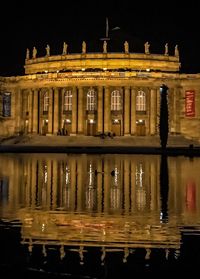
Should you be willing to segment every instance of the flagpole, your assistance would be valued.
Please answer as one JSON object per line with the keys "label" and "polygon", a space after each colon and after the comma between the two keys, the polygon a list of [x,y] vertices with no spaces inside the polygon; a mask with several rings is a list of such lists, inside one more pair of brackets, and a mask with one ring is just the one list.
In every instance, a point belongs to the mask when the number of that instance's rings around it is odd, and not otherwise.
{"label": "flagpole", "polygon": [[109,35],[109,28],[108,17],[106,17],[106,34],[105,38],[100,38],[100,40],[105,41],[106,41],[110,40]]}
{"label": "flagpole", "polygon": [[106,38],[108,38],[109,30],[108,18],[106,16]]}

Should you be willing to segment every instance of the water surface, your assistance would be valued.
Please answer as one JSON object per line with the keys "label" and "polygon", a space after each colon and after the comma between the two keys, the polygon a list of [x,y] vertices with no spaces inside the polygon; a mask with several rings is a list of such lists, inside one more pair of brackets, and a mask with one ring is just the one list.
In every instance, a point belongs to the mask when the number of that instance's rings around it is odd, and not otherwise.
{"label": "water surface", "polygon": [[2,276],[17,275],[46,277],[95,278],[128,278],[129,274],[135,275],[144,273],[163,274],[178,272],[191,273],[197,271],[200,258],[200,179],[199,173],[200,158],[174,157],[162,157],[155,155],[105,155],[29,154],[0,154],[0,231],[1,253],[0,271]]}

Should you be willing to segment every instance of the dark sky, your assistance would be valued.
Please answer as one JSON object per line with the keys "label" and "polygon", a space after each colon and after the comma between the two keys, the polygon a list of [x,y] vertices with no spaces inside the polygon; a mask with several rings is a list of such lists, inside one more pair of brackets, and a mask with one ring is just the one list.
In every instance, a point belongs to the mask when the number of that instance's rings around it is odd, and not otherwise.
{"label": "dark sky", "polygon": [[[151,44],[150,51],[153,53],[163,53],[165,43],[168,42],[169,46],[169,54],[174,54],[174,45],[179,44],[181,64],[181,72],[192,73],[200,72],[200,47],[199,43],[200,33],[200,7],[197,0],[193,1],[166,1],[141,1],[127,0],[121,1],[115,0],[106,0],[64,1],[55,0],[53,1],[38,0],[32,1],[18,1],[1,3],[0,32],[1,43],[0,44],[0,75],[4,76],[16,75],[20,75],[24,73],[24,61],[27,47],[31,49],[35,46],[38,50],[38,56],[45,56],[45,45],[49,44],[51,48],[51,54],[58,54],[62,52],[63,41],[66,41],[69,46],[68,50],[72,53],[81,52],[81,43],[84,39],[87,43],[87,52],[102,51],[102,43],[99,39],[105,36],[105,23],[108,16],[111,41],[108,46],[108,51],[122,51],[124,41],[128,39],[130,46],[130,52],[144,52],[144,44],[147,40]],[[120,27],[120,30],[112,31],[110,30],[116,26]]]}

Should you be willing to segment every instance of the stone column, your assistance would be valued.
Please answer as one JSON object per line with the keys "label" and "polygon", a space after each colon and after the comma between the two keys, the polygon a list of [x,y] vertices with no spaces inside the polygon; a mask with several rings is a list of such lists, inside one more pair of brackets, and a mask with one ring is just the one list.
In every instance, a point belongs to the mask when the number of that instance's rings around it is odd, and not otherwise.
{"label": "stone column", "polygon": [[130,89],[129,87],[125,87],[125,92],[124,99],[125,103],[124,108],[124,134],[125,136],[130,135]]}
{"label": "stone column", "polygon": [[83,102],[84,100],[83,87],[79,87],[78,90],[78,134],[83,134],[84,130],[84,110],[83,112],[84,106],[84,102]]}
{"label": "stone column", "polygon": [[77,134],[77,91],[76,87],[73,87],[72,92],[72,133],[70,134],[75,135]]}
{"label": "stone column", "polygon": [[157,97],[156,93],[156,89],[151,89],[150,92],[150,135],[155,135],[156,133],[156,117],[157,119],[156,112],[156,97]]}
{"label": "stone column", "polygon": [[157,122],[158,124],[156,128],[157,128],[156,131],[158,135],[159,131],[159,127],[158,127],[160,120],[160,88],[158,88],[157,91],[157,99],[156,104],[157,118]]}
{"label": "stone column", "polygon": [[38,109],[39,105],[38,100],[38,89],[34,89],[33,92],[33,133],[38,133],[38,129],[39,125],[38,120],[39,122],[38,117]]}
{"label": "stone column", "polygon": [[54,88],[54,123],[53,127],[54,127],[53,132],[56,136],[59,128],[59,88]]}
{"label": "stone column", "polygon": [[28,108],[29,113],[29,117],[28,130],[29,133],[32,133],[33,129],[33,98],[34,94],[32,93],[35,93],[31,90],[29,90],[29,110]]}
{"label": "stone column", "polygon": [[180,98],[180,92],[179,88],[175,88],[174,91],[174,119],[175,133],[178,134],[180,133],[180,101],[181,103]]}
{"label": "stone column", "polygon": [[98,111],[98,118],[97,129],[98,133],[102,133],[103,131],[103,87],[98,87],[98,109],[97,107]]}
{"label": "stone column", "polygon": [[108,87],[105,87],[104,98],[104,132],[109,132],[111,129],[111,101],[110,91]]}
{"label": "stone column", "polygon": [[53,118],[53,90],[51,87],[49,90],[49,103],[48,118],[48,133],[51,134],[52,134],[53,130],[53,120],[52,122]]}
{"label": "stone column", "polygon": [[15,113],[15,129],[16,133],[19,133],[21,129],[21,125],[22,111],[22,91],[20,89],[16,89],[15,94],[15,108],[16,106]]}
{"label": "stone column", "polygon": [[136,90],[135,88],[131,88],[131,135],[136,135]]}

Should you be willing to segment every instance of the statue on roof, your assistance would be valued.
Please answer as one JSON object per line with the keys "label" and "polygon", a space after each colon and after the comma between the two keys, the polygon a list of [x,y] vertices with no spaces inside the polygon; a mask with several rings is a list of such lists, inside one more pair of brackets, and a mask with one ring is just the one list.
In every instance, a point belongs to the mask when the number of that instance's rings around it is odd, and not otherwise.
{"label": "statue on roof", "polygon": [[105,40],[103,43],[103,53],[107,53],[107,42]]}
{"label": "statue on roof", "polygon": [[37,51],[36,47],[33,47],[33,49],[32,58],[35,59],[37,55]]}
{"label": "statue on roof", "polygon": [[84,40],[82,43],[82,53],[85,54],[86,52],[86,42]]}
{"label": "statue on roof", "polygon": [[65,41],[63,44],[63,51],[62,55],[66,55],[67,53],[67,48],[68,46]]}
{"label": "statue on roof", "polygon": [[46,50],[46,56],[50,56],[50,47],[47,43]]}
{"label": "statue on roof", "polygon": [[127,41],[125,41],[124,44],[124,49],[125,53],[129,53],[129,45]]}
{"label": "statue on roof", "polygon": [[168,43],[166,43],[165,46],[165,51],[164,55],[169,55],[168,50]]}
{"label": "statue on roof", "polygon": [[174,55],[177,57],[179,57],[179,53],[178,46],[177,44],[175,47],[175,50]]}
{"label": "statue on roof", "polygon": [[26,60],[29,60],[30,58],[30,51],[27,47],[26,54]]}
{"label": "statue on roof", "polygon": [[150,54],[149,50],[150,46],[151,45],[147,42],[144,44],[145,48],[145,54]]}

